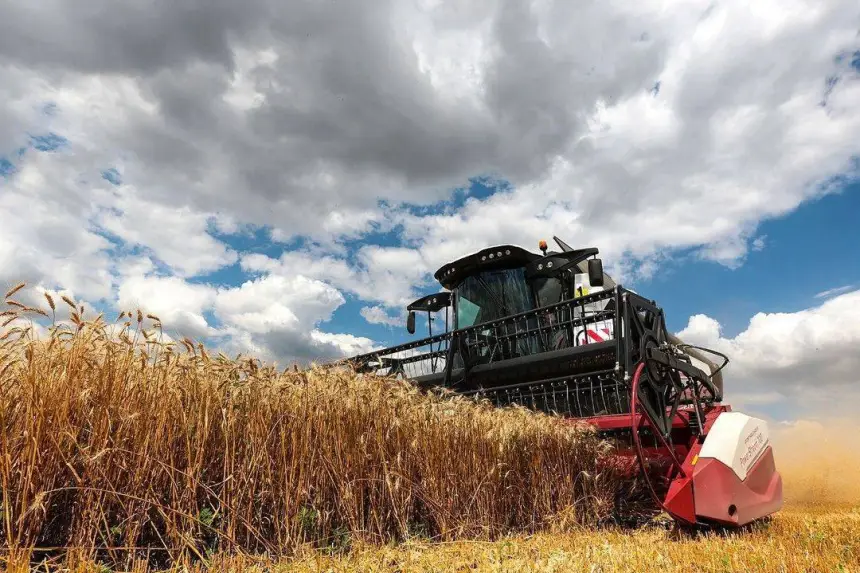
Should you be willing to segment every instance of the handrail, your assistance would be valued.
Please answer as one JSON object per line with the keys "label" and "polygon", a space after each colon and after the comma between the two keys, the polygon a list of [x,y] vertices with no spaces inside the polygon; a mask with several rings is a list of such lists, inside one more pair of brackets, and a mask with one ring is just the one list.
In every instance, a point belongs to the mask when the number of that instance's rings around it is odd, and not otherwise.
{"label": "handrail", "polygon": [[[414,349],[452,339],[455,335],[460,336],[467,336],[471,333],[504,325],[525,318],[529,318],[551,313],[554,310],[571,307],[572,305],[584,307],[587,305],[615,297],[615,291],[623,287],[617,286],[610,289],[590,294],[522,312],[433,336],[402,344],[346,358],[336,361],[330,365],[334,366],[351,363],[363,363],[378,357]],[[597,316],[593,316],[570,320],[576,326],[583,326],[588,323],[598,322],[602,319]],[[506,335],[506,339],[515,335]],[[609,318],[611,313],[607,313],[606,318]],[[604,315],[601,311],[600,316]]]}

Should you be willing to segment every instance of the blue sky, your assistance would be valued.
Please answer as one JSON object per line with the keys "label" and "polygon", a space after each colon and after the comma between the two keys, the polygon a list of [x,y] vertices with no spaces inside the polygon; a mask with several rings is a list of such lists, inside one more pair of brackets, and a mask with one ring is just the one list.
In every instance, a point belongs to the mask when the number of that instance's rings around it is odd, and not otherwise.
{"label": "blue sky", "polygon": [[764,237],[765,247],[758,251],[751,251],[740,266],[733,268],[711,262],[698,261],[695,257],[678,257],[665,275],[659,274],[652,280],[641,284],[641,288],[654,293],[654,297],[662,302],[669,318],[669,328],[679,330],[684,327],[689,316],[703,312],[723,324],[725,336],[734,336],[745,328],[753,315],[759,312],[796,312],[820,302],[814,295],[833,288],[860,286],[860,228],[856,223],[860,207],[860,183],[846,184],[841,192],[804,204],[788,216],[763,222],[757,232]]}

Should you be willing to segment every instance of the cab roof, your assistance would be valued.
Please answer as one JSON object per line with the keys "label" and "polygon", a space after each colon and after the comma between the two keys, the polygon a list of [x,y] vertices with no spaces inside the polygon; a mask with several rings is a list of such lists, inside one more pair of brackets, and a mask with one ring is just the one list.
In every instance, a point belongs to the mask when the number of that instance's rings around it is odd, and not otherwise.
{"label": "cab roof", "polygon": [[533,261],[542,258],[542,255],[530,252],[521,247],[514,245],[495,245],[481,250],[446,264],[437,270],[433,277],[445,288],[450,289],[455,287],[463,280],[477,271],[504,270],[524,266]]}

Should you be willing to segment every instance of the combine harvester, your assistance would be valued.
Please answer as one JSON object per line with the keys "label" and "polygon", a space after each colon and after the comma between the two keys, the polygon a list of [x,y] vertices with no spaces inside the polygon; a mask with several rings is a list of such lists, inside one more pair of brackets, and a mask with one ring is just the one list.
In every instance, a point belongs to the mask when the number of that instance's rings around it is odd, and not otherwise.
{"label": "combine harvester", "polygon": [[[407,330],[414,335],[416,312],[427,312],[429,337],[346,359],[358,372],[400,376],[426,389],[445,388],[458,394],[485,399],[500,407],[515,404],[595,424],[602,435],[619,443],[618,458],[638,458],[633,471],[640,471],[656,504],[682,525],[739,527],[778,511],[782,505],[782,480],[776,470],[766,422],[735,411],[723,403],[722,371],[729,358],[711,350],[685,344],[666,330],[664,312],[656,303],[618,285],[605,273],[596,248],[574,249],[556,237],[561,252],[547,252],[546,242],[540,241],[541,255],[510,245],[490,247],[445,265],[434,274],[445,291],[418,299],[408,306]],[[432,325],[444,313],[446,330],[433,336]],[[722,358],[719,367],[706,354]]]}

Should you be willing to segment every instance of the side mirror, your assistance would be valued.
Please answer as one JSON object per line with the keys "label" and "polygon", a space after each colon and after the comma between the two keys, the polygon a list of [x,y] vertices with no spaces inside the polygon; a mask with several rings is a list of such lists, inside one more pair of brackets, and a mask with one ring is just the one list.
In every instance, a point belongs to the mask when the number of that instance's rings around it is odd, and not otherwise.
{"label": "side mirror", "polygon": [[590,285],[593,287],[600,287],[604,285],[604,276],[602,264],[602,260],[597,258],[588,260],[588,272]]}
{"label": "side mirror", "polygon": [[407,319],[407,331],[411,334],[415,333],[415,311],[409,311]]}

